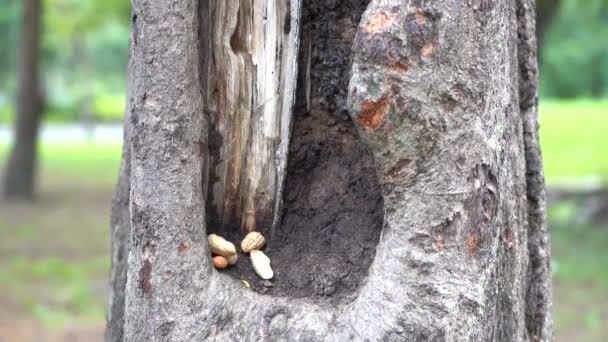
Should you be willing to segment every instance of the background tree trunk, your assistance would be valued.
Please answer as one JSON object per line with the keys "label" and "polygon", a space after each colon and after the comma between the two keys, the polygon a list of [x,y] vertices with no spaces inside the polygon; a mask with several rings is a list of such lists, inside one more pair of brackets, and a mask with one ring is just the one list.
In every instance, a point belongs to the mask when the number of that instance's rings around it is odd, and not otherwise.
{"label": "background tree trunk", "polygon": [[37,136],[40,117],[43,107],[43,99],[39,68],[41,25],[41,0],[24,0],[20,39],[20,48],[18,74],[17,112],[15,124],[15,138],[13,148],[8,162],[4,180],[4,198],[21,198],[30,199],[34,196],[37,146]]}
{"label": "background tree trunk", "polygon": [[[360,18],[356,11],[367,4],[359,1],[304,1],[299,83],[300,107],[296,107],[288,167],[285,191],[288,202],[276,226],[278,238],[270,238],[268,247],[270,256],[296,236],[295,254],[310,263],[279,269],[273,280],[279,286],[284,279],[311,273],[313,288],[329,282],[320,294],[302,291],[261,293],[264,287],[247,288],[235,277],[212,270],[206,237],[207,231],[229,232],[226,227],[207,226],[208,184],[214,182],[207,174],[211,140],[217,115],[205,109],[214,98],[204,61],[218,50],[199,50],[218,23],[208,26],[210,3],[189,0],[170,5],[163,1],[134,0],[127,137],[120,185],[114,203],[114,223],[123,233],[114,235],[114,246],[125,246],[124,233],[130,228],[129,259],[113,257],[113,274],[126,274],[126,284],[113,280],[110,308],[124,308],[124,341],[278,340],[327,341],[552,341],[549,243],[546,229],[544,184],[538,137],[536,45],[533,2],[455,1],[373,0]],[[372,204],[358,217],[358,192],[350,188],[379,194],[380,199],[360,197]],[[337,281],[330,275],[344,267],[335,264],[340,257],[349,260],[348,272]],[[290,31],[300,21],[300,12],[291,0]],[[370,162],[376,174],[374,181],[360,176]],[[108,328],[119,332],[120,320],[115,315]],[[336,211],[328,222],[316,220],[328,211]],[[311,175],[328,170],[326,183]],[[345,219],[357,232],[340,230]],[[249,130],[255,123],[227,121],[231,125],[246,125]],[[333,198],[343,199],[343,208],[336,210]],[[310,250],[324,240],[330,248]],[[246,267],[249,261],[241,256],[237,268]],[[248,85],[252,74],[238,73]],[[238,115],[252,115],[254,105]],[[243,9],[256,2],[238,2]],[[373,244],[360,249],[363,239]],[[381,213],[379,220],[363,220]],[[110,332],[107,340],[121,340]],[[239,18],[252,12],[233,14]]]}

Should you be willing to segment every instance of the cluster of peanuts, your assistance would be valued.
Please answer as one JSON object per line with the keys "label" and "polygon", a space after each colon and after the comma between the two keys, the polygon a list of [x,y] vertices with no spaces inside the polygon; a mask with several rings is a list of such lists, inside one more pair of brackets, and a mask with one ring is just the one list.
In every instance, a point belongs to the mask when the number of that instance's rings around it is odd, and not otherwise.
{"label": "cluster of peanuts", "polygon": [[[252,265],[255,272],[261,279],[271,279],[273,276],[273,272],[270,266],[270,260],[260,249],[265,245],[265,239],[263,235],[256,231],[250,231],[241,242],[241,249],[243,253],[250,254]],[[216,234],[209,234],[208,239],[209,247],[212,254],[214,267],[218,269],[224,269],[237,263],[238,259],[237,251],[235,245],[231,242]]]}

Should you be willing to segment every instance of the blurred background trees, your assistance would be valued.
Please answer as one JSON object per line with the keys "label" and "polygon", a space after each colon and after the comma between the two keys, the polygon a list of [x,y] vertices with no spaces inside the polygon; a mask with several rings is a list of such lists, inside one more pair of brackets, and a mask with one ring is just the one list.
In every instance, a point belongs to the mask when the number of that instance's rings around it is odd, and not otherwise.
{"label": "blurred background trees", "polygon": [[[42,68],[48,103],[44,121],[73,121],[78,120],[119,121],[124,111],[127,47],[130,11],[129,1],[123,0],[88,1],[70,0],[43,0],[45,11],[43,15]],[[541,47],[541,96],[547,98],[599,97],[608,94],[608,24],[608,0],[538,0],[538,30]],[[15,107],[17,50],[13,48],[0,49],[0,122],[8,122],[14,117]],[[0,0],[0,39],[4,46],[13,47],[17,45],[21,7],[21,0]]]}
{"label": "blurred background trees", "polygon": [[[44,117],[44,121],[75,121],[80,120],[119,121],[124,109],[127,50],[130,10],[130,1],[118,0],[90,1],[68,0],[42,0],[44,9],[43,18],[42,54],[41,63],[47,99],[47,107]],[[18,55],[15,48],[0,49],[0,122],[9,122],[14,118],[15,108],[15,95],[17,88],[17,77],[15,73]],[[22,0],[5,0],[0,2],[0,39],[4,46],[13,47],[17,45]]]}
{"label": "blurred background trees", "polygon": [[18,80],[17,103],[17,114],[15,122],[15,139],[5,174],[4,189],[5,198],[22,198],[29,199],[33,198],[36,166],[37,133],[44,104],[42,85],[40,81],[40,62],[41,15],[42,9],[40,0],[24,0],[23,4],[19,46],[19,57],[17,75]]}
{"label": "blurred background trees", "polygon": [[540,47],[541,85],[541,96],[548,97],[570,98],[575,97],[600,97],[608,95],[608,24],[608,0],[538,0],[538,22]]}

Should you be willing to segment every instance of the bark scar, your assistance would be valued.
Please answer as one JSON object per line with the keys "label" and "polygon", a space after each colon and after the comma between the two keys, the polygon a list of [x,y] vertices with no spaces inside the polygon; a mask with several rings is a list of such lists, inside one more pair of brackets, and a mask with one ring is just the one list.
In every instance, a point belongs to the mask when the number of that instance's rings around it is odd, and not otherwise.
{"label": "bark scar", "polygon": [[506,246],[508,249],[512,249],[513,245],[513,233],[510,227],[508,226],[506,226],[504,232],[504,239]]}
{"label": "bark scar", "polygon": [[473,255],[477,251],[479,239],[478,237],[478,233],[475,231],[471,231],[468,238],[466,242],[466,245],[469,255]]}
{"label": "bark scar", "polygon": [[190,242],[188,241],[187,241],[180,243],[180,245],[178,247],[178,255],[184,255],[190,248]]}
{"label": "bark scar", "polygon": [[405,75],[409,70],[409,66],[405,64],[394,61],[388,67],[389,70],[400,74]]}
{"label": "bark scar", "polygon": [[375,130],[379,127],[384,120],[385,117],[390,105],[390,101],[387,97],[383,97],[376,102],[369,100],[364,101],[361,107],[362,113],[359,119],[359,123],[364,127],[368,129]]}
{"label": "bark scar", "polygon": [[150,260],[154,251],[154,247],[152,246],[150,242],[147,242],[143,249],[143,264],[139,272],[139,286],[142,291],[144,295],[150,292],[152,287],[151,278],[152,264]]}
{"label": "bark scar", "polygon": [[406,159],[400,159],[392,168],[387,171],[385,175],[386,175],[388,179],[405,178],[409,178],[416,174],[416,162],[413,160],[405,158]]}
{"label": "bark scar", "polygon": [[139,281],[140,289],[142,290],[143,294],[148,294],[152,287],[151,280],[151,267],[152,269],[151,262],[147,259],[145,259],[142,267],[139,272]]}

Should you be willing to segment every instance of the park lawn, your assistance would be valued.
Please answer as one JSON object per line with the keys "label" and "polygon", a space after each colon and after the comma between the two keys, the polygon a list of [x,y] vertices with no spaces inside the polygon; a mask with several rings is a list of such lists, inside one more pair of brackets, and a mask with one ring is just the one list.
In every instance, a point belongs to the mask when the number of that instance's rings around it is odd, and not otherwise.
{"label": "park lawn", "polygon": [[540,102],[540,138],[546,177],[549,185],[585,179],[596,178],[605,184],[608,179],[608,100],[596,101],[589,100],[555,101],[548,100]]}
{"label": "park lawn", "polygon": [[605,249],[608,244],[608,225],[581,223],[577,214],[584,210],[582,202],[576,199],[571,199],[549,204],[548,213],[551,243],[554,296],[553,305],[555,334],[558,341],[604,341],[608,333],[608,327],[605,323],[608,312],[608,254]]}
{"label": "park lawn", "polygon": [[[111,143],[97,144],[92,142],[83,144],[72,144],[61,142],[62,143],[41,144],[39,153],[40,157],[40,168],[41,182],[48,181],[53,184],[53,179],[60,178],[64,175],[69,174],[73,178],[75,182],[88,187],[104,187],[113,186],[116,181],[120,164],[121,152],[122,145],[118,143]],[[5,144],[0,144],[0,165],[3,165],[8,156],[9,146]]]}
{"label": "park lawn", "polygon": [[[32,203],[12,203],[0,202],[0,290],[3,294],[0,298],[0,340],[53,340],[62,341],[74,335],[80,336],[77,340],[101,340],[109,274],[110,216],[111,198],[118,174],[121,144],[93,144],[71,145],[63,143],[41,145],[37,199]],[[5,166],[8,147],[0,145],[0,168]]]}

